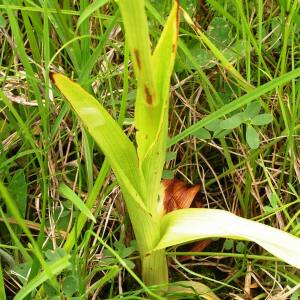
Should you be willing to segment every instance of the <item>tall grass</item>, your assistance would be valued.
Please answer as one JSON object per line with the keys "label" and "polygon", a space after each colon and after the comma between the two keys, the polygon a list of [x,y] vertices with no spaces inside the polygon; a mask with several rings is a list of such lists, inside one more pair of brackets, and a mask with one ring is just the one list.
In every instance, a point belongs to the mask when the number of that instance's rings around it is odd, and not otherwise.
{"label": "tall grass", "polygon": [[[94,8],[86,1],[10,1],[2,0],[0,4],[0,100],[1,110],[0,131],[1,136],[0,161],[1,198],[0,223],[0,298],[25,297],[29,299],[58,295],[105,299],[143,297],[144,292],[156,293],[160,288],[147,286],[140,279],[137,246],[129,241],[134,238],[118,186],[107,160],[64,100],[50,85],[49,70],[60,71],[75,79],[100,101],[133,141],[135,136],[133,122],[134,101],[137,87],[132,66],[133,56],[129,56],[129,45],[125,43],[123,24],[117,3],[110,1],[94,1]],[[202,183],[202,189],[193,205],[213,208],[220,208],[286,231],[299,237],[299,83],[298,79],[299,55],[298,1],[266,2],[262,1],[208,0],[201,7],[197,1],[189,0],[180,2],[186,13],[181,16],[177,56],[171,82],[168,152],[163,174],[164,178],[176,177],[190,183]],[[299,272],[265,252],[254,244],[243,241],[236,242],[228,238],[215,240],[202,252],[191,252],[192,246],[171,247],[167,251],[171,281],[185,280],[205,282],[222,300],[241,294],[259,298],[298,298]],[[247,143],[246,130],[247,123],[242,123],[233,129],[217,132],[210,124],[210,120],[228,118],[245,110],[247,104],[256,99],[260,104],[262,113],[271,113],[274,121],[267,125],[253,125],[261,140],[258,149],[251,149]],[[151,45],[156,44],[170,9],[170,1],[146,1]],[[78,196],[92,212],[96,223],[83,213]],[[58,188],[63,182],[75,192],[68,197]],[[192,256],[192,260],[180,262],[180,257]]]}

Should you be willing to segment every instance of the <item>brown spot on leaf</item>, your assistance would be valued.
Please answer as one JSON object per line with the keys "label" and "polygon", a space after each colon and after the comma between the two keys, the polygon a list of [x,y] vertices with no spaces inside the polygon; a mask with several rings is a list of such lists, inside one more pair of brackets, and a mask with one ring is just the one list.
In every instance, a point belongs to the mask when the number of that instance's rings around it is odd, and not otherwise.
{"label": "brown spot on leaf", "polygon": [[148,87],[146,86],[144,86],[144,90],[146,98],[147,105],[148,104],[152,106],[153,102],[153,98],[151,93],[150,92]]}
{"label": "brown spot on leaf", "polygon": [[49,72],[49,76],[52,82],[55,83],[54,75],[57,74],[53,72]]}
{"label": "brown spot on leaf", "polygon": [[176,49],[176,46],[173,42],[172,47],[172,53],[175,53]]}
{"label": "brown spot on leaf", "polygon": [[133,51],[137,64],[139,70],[141,70],[141,64],[140,55],[138,49],[134,48],[136,49],[133,49]]}
{"label": "brown spot on leaf", "polygon": [[192,186],[188,185],[182,181],[177,179],[170,180],[163,180],[162,183],[164,187],[164,195],[163,204],[165,212],[166,213],[170,212],[174,210],[185,208],[189,208],[193,202],[194,198],[200,189],[200,184]]}

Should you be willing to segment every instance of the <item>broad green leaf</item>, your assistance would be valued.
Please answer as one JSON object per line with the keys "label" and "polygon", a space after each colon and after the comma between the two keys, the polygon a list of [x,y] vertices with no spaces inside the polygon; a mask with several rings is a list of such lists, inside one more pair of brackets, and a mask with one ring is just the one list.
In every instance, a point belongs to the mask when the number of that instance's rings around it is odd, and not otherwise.
{"label": "broad green leaf", "polygon": [[234,239],[247,240],[255,242],[275,256],[295,267],[300,268],[300,238],[294,236],[281,230],[253,221],[239,217],[229,212],[216,209],[201,209],[192,208],[177,210],[167,214],[162,219],[161,230],[162,236],[154,250],[162,249],[168,247],[205,238],[213,237],[230,238]]}
{"label": "broad green leaf", "polygon": [[138,147],[138,154],[140,165],[145,179],[147,190],[147,208],[152,212],[156,212],[157,197],[160,185],[161,176],[165,159],[165,152],[167,139],[169,95],[170,79],[173,69],[175,58],[177,45],[178,25],[178,4],[175,0],[173,7],[167,20],[151,59],[151,63],[153,68],[158,101],[156,106],[152,106],[146,105],[142,98],[143,97],[140,87],[138,90],[135,111],[135,123],[137,130],[136,136]]}
{"label": "broad green leaf", "polygon": [[79,27],[82,23],[85,20],[97,10],[102,6],[108,2],[108,0],[96,0],[93,2],[85,8],[85,10],[81,13],[77,23],[77,28],[79,28]]}
{"label": "broad green leaf", "polygon": [[51,75],[54,82],[64,95],[84,124],[95,141],[106,156],[116,176],[122,191],[137,240],[139,249],[143,256],[146,250],[153,247],[153,241],[157,240],[159,232],[150,212],[145,206],[146,200],[149,196],[146,197],[144,177],[138,166],[138,160],[134,146],[121,129],[118,124],[95,98],[89,94],[77,84],[61,74],[56,73]]}
{"label": "broad green leaf", "polygon": [[243,114],[239,113],[225,120],[222,120],[220,123],[220,128],[223,129],[233,129],[239,126],[242,122],[242,115]]}
{"label": "broad green leaf", "polygon": [[251,125],[247,125],[246,134],[246,139],[248,144],[251,149],[256,149],[259,147],[260,139],[259,141],[259,136],[257,132]]}
{"label": "broad green leaf", "polygon": [[268,124],[272,122],[273,118],[272,114],[266,113],[264,114],[260,114],[256,116],[251,120],[251,124],[254,125],[264,125]]}
{"label": "broad green leaf", "polygon": [[[21,300],[25,298],[26,296],[32,292],[39,286],[46,281],[50,279],[48,275],[45,271],[43,271],[40,273],[21,289],[17,294],[14,299],[17,300]],[[68,255],[64,257],[51,264],[48,265],[54,275],[58,275],[59,274],[65,269],[70,266],[70,261],[69,263],[70,256]]]}
{"label": "broad green leaf", "polygon": [[167,114],[170,78],[173,68],[175,57],[177,44],[178,24],[178,5],[176,1],[175,3],[160,38],[152,56],[151,61],[155,76],[155,82],[158,93],[158,107],[151,107],[145,104],[142,98],[143,96],[142,92],[138,88],[135,111],[135,125],[137,129],[137,133],[138,155],[141,162],[142,162],[152,146],[156,143],[158,138],[162,138],[161,136],[162,128],[167,124]]}
{"label": "broad green leaf", "polygon": [[141,98],[146,106],[157,106],[157,98],[155,86],[155,82],[151,58],[151,51],[149,34],[148,29],[148,23],[144,7],[144,0],[117,0],[118,4],[120,8],[127,38],[131,54],[132,54],[133,64],[138,84],[138,88],[141,94]]}
{"label": "broad green leaf", "polygon": [[61,184],[59,188],[59,192],[67,199],[71,201],[78,209],[81,212],[87,217],[91,219],[94,223],[96,223],[96,219],[95,218],[89,209],[76,193],[66,185],[65,184]]}
{"label": "broad green leaf", "polygon": [[193,137],[194,136],[200,139],[210,139],[211,137],[210,133],[206,129],[202,128],[197,131],[193,133]]}
{"label": "broad green leaf", "polygon": [[131,142],[121,129],[117,123],[109,114],[97,100],[77,84],[62,74],[54,73],[52,76],[53,81],[67,99],[86,127],[91,135],[104,153],[109,161],[115,173],[119,183],[123,191],[131,195],[133,200],[137,202],[142,208],[145,208],[143,201],[144,187],[143,176],[139,170],[138,165],[138,161],[135,149]]}

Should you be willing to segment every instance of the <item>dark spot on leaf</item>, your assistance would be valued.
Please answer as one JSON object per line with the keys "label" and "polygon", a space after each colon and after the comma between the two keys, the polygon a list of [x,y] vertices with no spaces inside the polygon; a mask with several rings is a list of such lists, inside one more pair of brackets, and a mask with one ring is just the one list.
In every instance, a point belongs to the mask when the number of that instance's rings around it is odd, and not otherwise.
{"label": "dark spot on leaf", "polygon": [[133,49],[133,51],[137,64],[137,65],[140,71],[141,67],[141,63],[139,51],[137,49]]}
{"label": "dark spot on leaf", "polygon": [[146,100],[147,104],[152,105],[153,103],[153,98],[147,86],[144,86],[144,90],[146,98]]}
{"label": "dark spot on leaf", "polygon": [[172,53],[175,53],[176,49],[176,46],[173,42],[172,47]]}
{"label": "dark spot on leaf", "polygon": [[49,72],[49,76],[52,82],[55,83],[54,75],[57,74],[53,72]]}

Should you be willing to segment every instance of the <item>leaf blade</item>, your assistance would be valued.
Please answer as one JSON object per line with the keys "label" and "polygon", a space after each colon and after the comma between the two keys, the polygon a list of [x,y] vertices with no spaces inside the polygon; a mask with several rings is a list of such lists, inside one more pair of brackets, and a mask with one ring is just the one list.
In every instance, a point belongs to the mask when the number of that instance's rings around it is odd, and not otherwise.
{"label": "leaf blade", "polygon": [[251,149],[256,149],[258,148],[260,143],[259,136],[257,132],[251,125],[247,125],[246,134],[246,139],[248,144]]}
{"label": "leaf blade", "polygon": [[80,211],[87,217],[93,221],[95,223],[96,223],[96,219],[95,218],[89,209],[76,193],[65,184],[61,184],[59,188],[59,190],[60,194],[73,203],[78,209]]}
{"label": "leaf blade", "polygon": [[261,114],[257,115],[251,120],[251,124],[254,125],[260,126],[265,125],[266,125],[272,122],[273,118],[272,114],[266,113],[265,114]]}
{"label": "leaf blade", "polygon": [[162,232],[162,238],[154,249],[155,250],[161,249],[178,244],[205,238],[213,237],[232,238],[244,240],[249,240],[255,242],[272,254],[293,266],[300,269],[300,239],[290,234],[275,228],[256,222],[239,217],[229,212],[216,209],[193,208],[191,209],[183,209],[174,211],[168,214],[163,217],[161,226]]}
{"label": "leaf blade", "polygon": [[66,98],[83,123],[87,128],[90,134],[106,156],[112,167],[115,173],[119,183],[122,189],[127,191],[142,209],[146,210],[143,200],[144,198],[144,179],[138,167],[138,160],[135,149],[132,143],[121,129],[117,123],[97,100],[87,92],[79,85],[60,73],[52,73],[51,77],[54,83]]}

